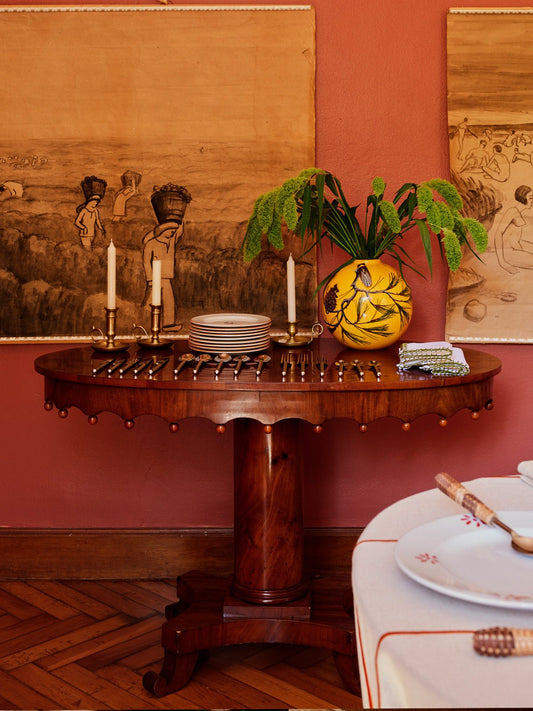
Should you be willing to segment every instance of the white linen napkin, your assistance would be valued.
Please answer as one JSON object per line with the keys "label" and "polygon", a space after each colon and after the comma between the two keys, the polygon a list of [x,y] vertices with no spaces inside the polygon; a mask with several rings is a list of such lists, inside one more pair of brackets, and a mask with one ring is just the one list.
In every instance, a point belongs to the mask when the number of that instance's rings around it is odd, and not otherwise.
{"label": "white linen napkin", "polygon": [[518,463],[517,469],[520,475],[520,479],[525,483],[533,486],[533,460],[526,460]]}
{"label": "white linen napkin", "polygon": [[399,350],[399,357],[398,370],[407,370],[416,367],[429,372],[433,375],[443,376],[450,375],[465,375],[469,373],[469,367],[462,350],[445,341],[417,343],[403,343]]}

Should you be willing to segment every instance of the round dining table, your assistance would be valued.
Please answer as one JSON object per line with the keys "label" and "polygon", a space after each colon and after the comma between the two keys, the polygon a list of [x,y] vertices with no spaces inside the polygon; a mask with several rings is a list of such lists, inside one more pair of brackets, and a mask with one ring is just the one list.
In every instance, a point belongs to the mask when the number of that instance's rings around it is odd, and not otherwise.
{"label": "round dining table", "polygon": [[[511,549],[510,536],[498,528],[486,526],[436,488],[402,499],[379,513],[367,526],[355,546],[352,562],[352,585],[354,594],[359,666],[363,704],[367,708],[531,708],[533,657],[512,655],[499,657],[482,655],[474,649],[474,633],[499,628],[526,630],[533,628],[533,556],[521,554]],[[519,514],[533,531],[533,488],[515,475],[504,477],[483,477],[464,483],[468,490],[498,512],[502,520]],[[405,550],[416,554],[404,564]],[[411,540],[420,546],[411,548]],[[470,562],[471,570],[463,569]]]}
{"label": "round dining table", "polygon": [[[192,573],[177,578],[177,602],[167,608],[161,636],[165,655],[161,672],[148,672],[144,679],[145,687],[160,697],[187,685],[201,652],[211,647],[250,642],[278,642],[322,647],[332,651],[339,673],[350,691],[359,692],[355,634],[349,598],[334,580],[310,579],[304,567],[303,483],[301,421],[309,422],[318,434],[326,421],[344,417],[353,420],[363,434],[378,418],[391,417],[407,432],[416,418],[433,413],[436,426],[445,426],[449,418],[462,409],[468,409],[476,420],[482,411],[492,409],[492,380],[502,367],[498,358],[477,349],[464,349],[470,372],[466,375],[436,376],[420,371],[398,372],[398,347],[361,353],[341,347],[334,339],[322,337],[300,348],[270,347],[261,363],[256,353],[239,365],[234,359],[223,363],[214,356],[201,363],[197,358],[184,362],[190,344],[180,339],[167,349],[151,350],[132,344],[127,352],[101,354],[89,346],[66,349],[37,357],[34,368],[45,378],[45,408],[66,417],[71,406],[85,412],[91,425],[97,423],[100,412],[112,412],[122,418],[127,429],[133,429],[136,417],[150,413],[166,420],[171,432],[178,432],[180,420],[195,417],[209,419],[222,434],[228,422],[233,421],[234,513],[234,573],[230,581]],[[152,363],[141,369],[129,366],[138,359]]]}

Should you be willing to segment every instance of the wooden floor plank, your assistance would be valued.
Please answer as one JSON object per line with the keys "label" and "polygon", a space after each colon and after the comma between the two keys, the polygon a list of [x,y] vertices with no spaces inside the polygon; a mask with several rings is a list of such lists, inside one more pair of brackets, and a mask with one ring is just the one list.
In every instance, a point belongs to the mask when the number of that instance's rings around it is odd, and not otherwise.
{"label": "wooden floor plank", "polygon": [[10,627],[14,624],[20,622],[19,618],[9,614],[5,613],[0,616],[0,632],[6,628]]}
{"label": "wooden floor plank", "polygon": [[[69,581],[68,585],[74,589],[79,591],[104,603],[133,617],[140,618],[144,618],[155,613],[154,608],[148,605],[144,605],[122,596],[118,593],[108,589],[104,582],[88,581]],[[156,611],[161,612],[161,610]]]}
{"label": "wooden floor plank", "polygon": [[168,709],[198,709],[202,707],[191,703],[178,692],[173,693],[161,698],[156,698],[143,688],[142,681],[142,675],[135,672],[121,665],[110,665],[97,671],[98,676],[104,678],[128,692],[145,699],[147,703],[157,708]]}
{"label": "wooden floor plank", "polygon": [[129,639],[141,636],[148,631],[158,629],[162,622],[157,616],[131,624],[115,625],[112,629],[104,633],[92,636],[86,640],[54,652],[41,658],[40,665],[49,670],[55,669],[65,664],[71,663],[121,643]]}
{"label": "wooden floor plank", "polygon": [[138,603],[152,606],[153,610],[162,612],[168,603],[176,601],[177,597],[175,591],[170,601],[167,596],[162,596],[152,590],[147,589],[137,585],[135,581],[105,581],[105,587],[120,595],[128,598]]}
{"label": "wooden floor plank", "polygon": [[0,670],[0,687],[2,695],[12,704],[16,704],[15,708],[22,709],[51,709],[56,707],[53,701],[34,689],[33,689],[12,676]]}
{"label": "wooden floor plank", "polygon": [[268,668],[268,673],[272,676],[299,688],[303,686],[311,693],[319,698],[326,699],[340,708],[358,709],[362,707],[360,700],[357,696],[326,681],[316,677],[310,676],[301,670],[293,667],[284,663],[279,663]]}
{"label": "wooden floor plank", "polygon": [[169,602],[175,602],[177,598],[176,585],[176,579],[168,580],[170,579],[162,580],[136,580],[136,585],[157,594]]}
{"label": "wooden floor plank", "polygon": [[[85,656],[80,663],[86,668],[94,671],[103,667],[114,664],[118,661],[133,654],[148,648],[154,648],[161,636],[160,627],[162,620],[146,633],[124,640],[117,644],[102,650],[100,649],[93,654]],[[162,647],[158,655],[161,656]]]}
{"label": "wooden floor plank", "polygon": [[124,690],[100,676],[83,668],[76,664],[71,664],[60,668],[53,673],[60,678],[79,688],[83,688],[87,693],[96,698],[100,702],[106,704],[109,708],[122,710],[133,709],[153,709],[158,707],[140,695],[132,694]]}
{"label": "wooden floor plank", "polygon": [[280,679],[273,677],[266,672],[249,667],[234,664],[224,667],[224,674],[225,674],[254,688],[259,689],[265,693],[279,699],[283,702],[283,706],[299,709],[324,708],[332,708],[328,705],[328,701],[317,696]]}
{"label": "wooden floor plank", "polygon": [[39,692],[52,700],[58,709],[75,709],[79,708],[88,709],[108,709],[109,707],[80,689],[64,681],[59,681],[57,677],[42,669],[34,664],[29,664],[12,671],[12,676],[28,686],[35,689],[39,689]]}
{"label": "wooden floor plank", "polygon": [[[331,654],[326,650],[290,645],[266,644],[247,644],[216,648],[209,651],[198,665],[189,684],[179,691],[158,699],[142,687],[142,676],[147,671],[160,671],[164,655],[160,640],[164,605],[176,600],[174,581],[163,580],[139,581],[75,581],[30,581],[23,585],[9,585],[9,591],[0,580],[0,594],[10,611],[0,615],[0,709],[52,711],[59,708],[113,711],[164,709],[360,709],[362,700],[344,689]],[[30,604],[28,599],[62,616],[69,607],[73,616],[60,619]]]}
{"label": "wooden floor plank", "polygon": [[42,610],[11,594],[6,590],[4,588],[4,583],[0,583],[0,607],[8,613],[11,614],[19,619],[27,619],[41,614]]}
{"label": "wooden floor plank", "polygon": [[67,619],[77,614],[79,610],[74,608],[55,598],[50,596],[27,583],[20,581],[5,581],[2,586],[4,590],[16,597],[26,601],[33,606],[59,619]]}
{"label": "wooden floor plank", "polygon": [[138,670],[144,668],[155,669],[156,665],[160,665],[163,655],[163,649],[160,642],[160,634],[157,643],[126,656],[121,660],[121,664],[133,670]]}
{"label": "wooden floor plank", "polygon": [[281,700],[261,690],[239,681],[227,675],[222,671],[213,667],[207,661],[205,665],[201,665],[195,675],[195,680],[209,687],[215,688],[222,693],[233,699],[232,708],[251,708],[255,709],[278,708],[283,705]]}
{"label": "wooden floor plank", "polygon": [[12,639],[28,634],[55,624],[57,620],[49,615],[44,613],[22,620],[9,616],[13,623],[0,630],[0,645]]}
{"label": "wooden floor plank", "polygon": [[71,588],[67,585],[59,581],[39,580],[31,581],[31,586],[47,594],[96,619],[103,619],[115,613],[114,608],[104,604],[97,600]]}
{"label": "wooden floor plank", "polygon": [[72,644],[71,640],[79,635],[81,630],[87,630],[86,624],[92,619],[80,614],[65,620],[60,621],[56,620],[54,624],[46,623],[41,627],[37,627],[2,642],[0,649],[0,668],[8,670],[35,660],[58,640],[66,637],[65,645]]}
{"label": "wooden floor plank", "polygon": [[126,626],[130,619],[120,613],[113,617],[90,624],[75,624],[78,618],[70,618],[71,628],[66,634],[62,633],[57,636],[50,637],[50,632],[47,628],[47,640],[32,646],[27,646],[23,649],[0,659],[0,668],[7,670],[13,669],[24,664],[52,657],[63,651],[79,645],[83,640],[93,640],[112,630]]}

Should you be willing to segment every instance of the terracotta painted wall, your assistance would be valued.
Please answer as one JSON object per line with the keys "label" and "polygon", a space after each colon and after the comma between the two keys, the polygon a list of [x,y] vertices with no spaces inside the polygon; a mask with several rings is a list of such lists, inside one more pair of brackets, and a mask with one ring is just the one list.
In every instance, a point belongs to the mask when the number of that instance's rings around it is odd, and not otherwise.
{"label": "terracotta painted wall", "polygon": [[[139,418],[134,429],[128,432],[118,418],[104,413],[97,426],[91,427],[82,413],[73,410],[65,421],[43,410],[43,379],[32,370],[35,356],[59,346],[0,345],[0,410],[1,466],[0,525],[15,527],[215,527],[232,525],[232,431],[219,436],[211,423],[198,420],[183,423],[179,434],[171,434],[165,423],[152,417]],[[445,0],[314,0],[317,28],[317,164],[336,173],[353,199],[366,192],[373,176],[382,175],[393,189],[405,181],[448,176],[446,109],[446,12],[451,4]],[[360,434],[352,422],[328,422],[320,436],[306,428],[306,522],[312,526],[362,526],[382,508],[401,497],[432,486],[434,473],[446,469],[460,479],[513,473],[519,460],[533,458],[531,435],[533,390],[531,369],[533,346],[479,346],[501,358],[504,370],[495,380],[495,409],[475,422],[464,411],[451,419],[447,428],[439,427],[435,416],[417,420],[409,432],[402,431],[398,422],[385,420],[371,426],[367,434]],[[446,275],[444,267],[438,266],[431,282],[412,278],[416,312],[407,337],[411,340],[440,340],[444,333]],[[467,2],[471,7],[517,7],[521,2]],[[337,262],[329,254],[320,267],[322,275]]]}

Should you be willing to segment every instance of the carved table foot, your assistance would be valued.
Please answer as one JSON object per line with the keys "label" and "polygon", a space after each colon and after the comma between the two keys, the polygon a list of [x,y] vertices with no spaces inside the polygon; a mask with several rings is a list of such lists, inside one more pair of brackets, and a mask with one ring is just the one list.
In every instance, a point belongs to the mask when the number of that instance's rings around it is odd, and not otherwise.
{"label": "carved table foot", "polygon": [[227,618],[224,614],[224,605],[231,581],[194,572],[178,578],[177,586],[179,602],[167,610],[167,619],[162,626],[162,641],[164,657],[161,673],[149,672],[143,678],[145,688],[160,697],[184,687],[190,680],[200,653],[210,648],[236,644],[275,643],[320,647],[332,651],[338,671],[347,689],[353,693],[359,693],[355,631],[353,619],[346,610],[345,599],[346,580],[338,578],[314,579],[311,584],[311,611],[308,619],[302,619],[298,606],[292,606],[296,617],[291,617],[289,604],[286,612],[280,615],[280,605],[274,605],[270,614],[267,605],[250,605],[250,617],[244,617],[246,603],[239,612],[244,616]]}

